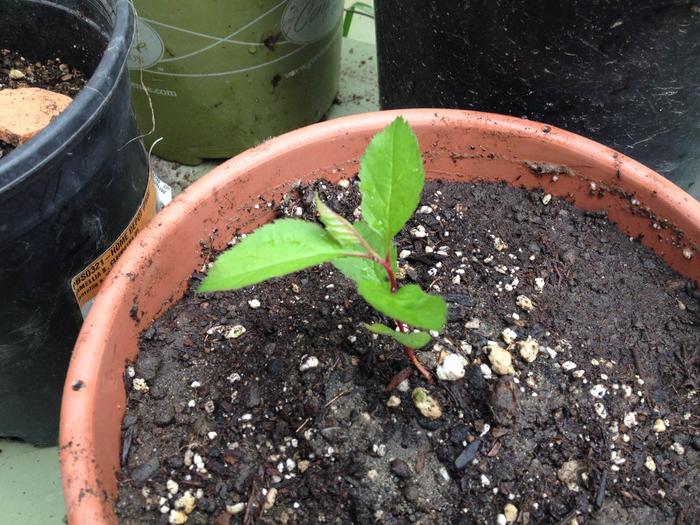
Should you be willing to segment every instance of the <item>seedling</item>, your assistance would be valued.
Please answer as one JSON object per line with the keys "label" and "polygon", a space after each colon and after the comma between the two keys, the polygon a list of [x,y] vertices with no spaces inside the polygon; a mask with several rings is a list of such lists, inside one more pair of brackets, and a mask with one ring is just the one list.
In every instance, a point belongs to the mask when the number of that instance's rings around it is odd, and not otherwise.
{"label": "seedling", "polygon": [[415,284],[399,287],[396,278],[397,265],[394,238],[413,214],[419,202],[425,179],[417,138],[405,120],[398,118],[373,138],[362,159],[359,173],[362,219],[352,224],[331,209],[315,194],[315,203],[322,225],[298,219],[280,219],[259,228],[219,257],[200,286],[198,291],[207,292],[238,289],[313,266],[329,262],[356,284],[358,292],[370,306],[394,320],[395,329],[381,323],[364,324],[365,328],[374,333],[392,337],[402,345],[408,358],[427,380],[431,382],[431,375],[416,358],[413,350],[424,346],[432,340],[428,331],[442,331],[446,320],[447,306],[441,297],[428,294]]}

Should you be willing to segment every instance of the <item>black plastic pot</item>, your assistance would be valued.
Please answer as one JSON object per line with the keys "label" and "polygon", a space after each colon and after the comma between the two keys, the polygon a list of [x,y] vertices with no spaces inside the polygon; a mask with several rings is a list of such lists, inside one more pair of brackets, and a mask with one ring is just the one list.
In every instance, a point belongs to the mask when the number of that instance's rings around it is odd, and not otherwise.
{"label": "black plastic pot", "polygon": [[19,51],[29,59],[42,60],[57,56],[83,71],[91,79],[66,110],[38,135],[0,160],[0,390],[0,436],[12,436],[42,445],[56,442],[61,392],[73,344],[82,322],[81,312],[70,280],[86,268],[120,236],[142,204],[149,182],[145,150],[139,140],[128,142],[138,134],[130,106],[130,90],[126,61],[133,33],[134,19],[128,0],[62,0],[56,1],[0,0],[0,46]]}
{"label": "black plastic pot", "polygon": [[700,0],[413,0],[375,0],[381,106],[385,108],[418,107],[467,108],[514,115],[554,124],[604,143],[650,166],[700,198]]}

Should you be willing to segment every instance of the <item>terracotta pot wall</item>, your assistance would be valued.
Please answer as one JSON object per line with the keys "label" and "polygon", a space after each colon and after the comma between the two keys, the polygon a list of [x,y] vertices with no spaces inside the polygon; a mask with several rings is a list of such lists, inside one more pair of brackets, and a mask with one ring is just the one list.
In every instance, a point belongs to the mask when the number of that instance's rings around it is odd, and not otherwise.
{"label": "terracotta pot wall", "polygon": [[[62,476],[70,525],[117,523],[112,510],[120,452],[120,426],[126,402],[122,377],[125,361],[136,357],[139,332],[181,296],[190,274],[202,264],[201,242],[222,250],[236,231],[248,231],[272,218],[268,207],[254,208],[260,194],[274,200],[295,181],[325,177],[333,181],[356,174],[360,157],[372,136],[399,114],[407,117],[418,134],[429,178],[457,180],[501,180],[529,188],[542,188],[551,194],[573,199],[578,207],[590,210],[604,209],[627,235],[638,237],[681,273],[700,282],[700,203],[652,171],[607,148],[577,136],[536,123],[492,115],[454,110],[405,110],[362,115],[321,123],[274,139],[223,164],[180,195],[151,224],[128,249],[108,279],[81,332],[70,367],[63,399],[61,430]],[[536,174],[532,162],[546,171],[560,171],[554,184],[552,174]],[[683,248],[694,253],[691,259],[683,257]]]}

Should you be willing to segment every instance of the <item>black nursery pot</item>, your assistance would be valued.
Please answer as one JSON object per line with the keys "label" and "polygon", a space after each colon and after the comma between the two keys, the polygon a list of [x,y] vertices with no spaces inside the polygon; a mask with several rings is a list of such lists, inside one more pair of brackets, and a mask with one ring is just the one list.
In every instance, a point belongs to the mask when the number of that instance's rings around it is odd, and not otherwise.
{"label": "black nursery pot", "polygon": [[[31,61],[57,57],[83,71],[90,81],[65,111],[38,135],[0,160],[0,343],[0,436],[20,438],[40,445],[56,442],[62,387],[73,345],[82,322],[81,306],[95,291],[96,285],[124,241],[113,244],[123,234],[135,229],[154,213],[145,152],[139,140],[128,142],[138,135],[130,107],[130,90],[126,61],[133,34],[134,18],[127,0],[0,0],[0,47],[20,52]],[[95,261],[104,251],[112,254]]]}
{"label": "black nursery pot", "polygon": [[700,1],[694,0],[419,0],[375,0],[381,106],[385,109],[412,107],[466,108],[501,113],[547,122],[591,138],[624,153],[658,171],[700,199]]}

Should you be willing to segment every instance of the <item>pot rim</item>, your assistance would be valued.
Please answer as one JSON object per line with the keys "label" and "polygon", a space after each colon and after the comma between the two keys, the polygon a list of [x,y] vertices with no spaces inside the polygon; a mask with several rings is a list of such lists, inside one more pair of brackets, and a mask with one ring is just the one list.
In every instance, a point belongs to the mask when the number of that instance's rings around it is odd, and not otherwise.
{"label": "pot rim", "polygon": [[[673,216],[672,223],[683,231],[700,231],[700,203],[674,184],[643,165],[607,147],[585,138],[544,124],[512,117],[462,110],[404,109],[355,115],[308,126],[270,140],[233,158],[214,169],[179,195],[134,240],[109,274],[83,326],[72,357],[64,389],[59,440],[63,489],[69,523],[83,525],[95,521],[85,521],[87,516],[102,516],[106,523],[116,523],[111,503],[99,479],[99,468],[91,452],[99,442],[96,436],[94,416],[99,389],[89,389],[89,396],[73,383],[76,378],[89,385],[96,383],[106,365],[104,355],[116,353],[116,344],[108,348],[108,335],[115,330],[115,305],[132,299],[130,284],[132,276],[142,270],[145,261],[157,255],[159,244],[175,237],[179,226],[197,207],[232,181],[244,176],[251,167],[269,159],[282,157],[306,145],[336,138],[342,141],[344,136],[378,131],[398,116],[404,116],[413,127],[443,126],[463,129],[472,128],[546,142],[560,149],[577,150],[596,164],[616,168],[630,188],[653,187],[654,204]],[[94,494],[99,490],[101,497],[84,497],[86,491]],[[695,233],[694,247],[696,252],[700,241]],[[79,452],[70,447],[76,445],[79,440]]]}

